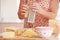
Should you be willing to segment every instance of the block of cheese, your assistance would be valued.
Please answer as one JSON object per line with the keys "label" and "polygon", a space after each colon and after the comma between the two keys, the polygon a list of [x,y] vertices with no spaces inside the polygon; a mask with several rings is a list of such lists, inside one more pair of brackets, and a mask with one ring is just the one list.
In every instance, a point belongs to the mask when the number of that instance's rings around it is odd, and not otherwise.
{"label": "block of cheese", "polygon": [[3,38],[14,38],[15,37],[15,33],[13,32],[3,32],[2,35]]}
{"label": "block of cheese", "polygon": [[31,29],[28,29],[24,31],[22,35],[22,36],[27,37],[37,37],[38,35],[38,33]]}
{"label": "block of cheese", "polygon": [[17,36],[20,36],[22,32],[22,31],[23,30],[18,27],[12,26],[10,27],[5,27],[5,32],[15,32],[16,37]]}

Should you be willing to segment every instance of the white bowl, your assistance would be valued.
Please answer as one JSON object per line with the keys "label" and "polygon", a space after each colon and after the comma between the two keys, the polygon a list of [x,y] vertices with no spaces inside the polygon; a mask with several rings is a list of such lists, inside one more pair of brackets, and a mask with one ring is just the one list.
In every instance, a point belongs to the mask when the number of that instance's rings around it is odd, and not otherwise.
{"label": "white bowl", "polygon": [[49,27],[36,27],[35,29],[37,30],[41,38],[42,37],[50,37],[51,36],[53,32],[53,28]]}

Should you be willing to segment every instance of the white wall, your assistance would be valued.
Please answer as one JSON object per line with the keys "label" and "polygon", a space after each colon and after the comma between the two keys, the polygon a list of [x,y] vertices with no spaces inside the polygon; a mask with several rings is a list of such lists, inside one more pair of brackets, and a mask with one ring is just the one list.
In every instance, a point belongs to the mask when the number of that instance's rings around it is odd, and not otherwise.
{"label": "white wall", "polygon": [[1,15],[2,19],[1,17],[2,22],[17,22],[18,17],[17,12],[18,8],[17,7],[17,0],[1,0],[1,13],[2,17]]}
{"label": "white wall", "polygon": [[0,1],[0,15],[1,13],[1,0]]}
{"label": "white wall", "polygon": [[1,0],[0,1],[0,22],[1,20]]}

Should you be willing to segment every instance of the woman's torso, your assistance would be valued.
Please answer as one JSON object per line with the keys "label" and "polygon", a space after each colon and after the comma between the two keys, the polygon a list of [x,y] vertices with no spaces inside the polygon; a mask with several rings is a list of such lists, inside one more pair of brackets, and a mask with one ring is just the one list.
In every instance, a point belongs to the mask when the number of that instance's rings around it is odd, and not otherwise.
{"label": "woman's torso", "polygon": [[[24,23],[24,27],[31,28],[31,27],[44,26],[48,26],[48,21],[49,19],[48,18],[44,16],[39,13],[36,13],[35,19],[35,23],[33,23],[33,24],[28,22],[28,18],[25,19]],[[49,11],[50,4],[51,0],[41,0],[37,0],[38,3],[40,1],[40,5],[44,10]]]}

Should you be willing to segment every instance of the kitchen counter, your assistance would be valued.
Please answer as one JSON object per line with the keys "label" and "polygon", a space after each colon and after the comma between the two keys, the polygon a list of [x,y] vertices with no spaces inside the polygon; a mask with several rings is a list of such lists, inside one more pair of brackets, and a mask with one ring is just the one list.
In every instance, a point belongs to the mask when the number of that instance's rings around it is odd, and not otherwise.
{"label": "kitchen counter", "polygon": [[32,38],[24,37],[20,37],[10,38],[6,39],[8,38],[4,38],[0,37],[0,40],[58,40],[58,39],[54,37],[46,38]]}
{"label": "kitchen counter", "polygon": [[34,38],[22,37],[10,38],[4,38],[0,37],[0,40],[49,40],[45,38]]}

